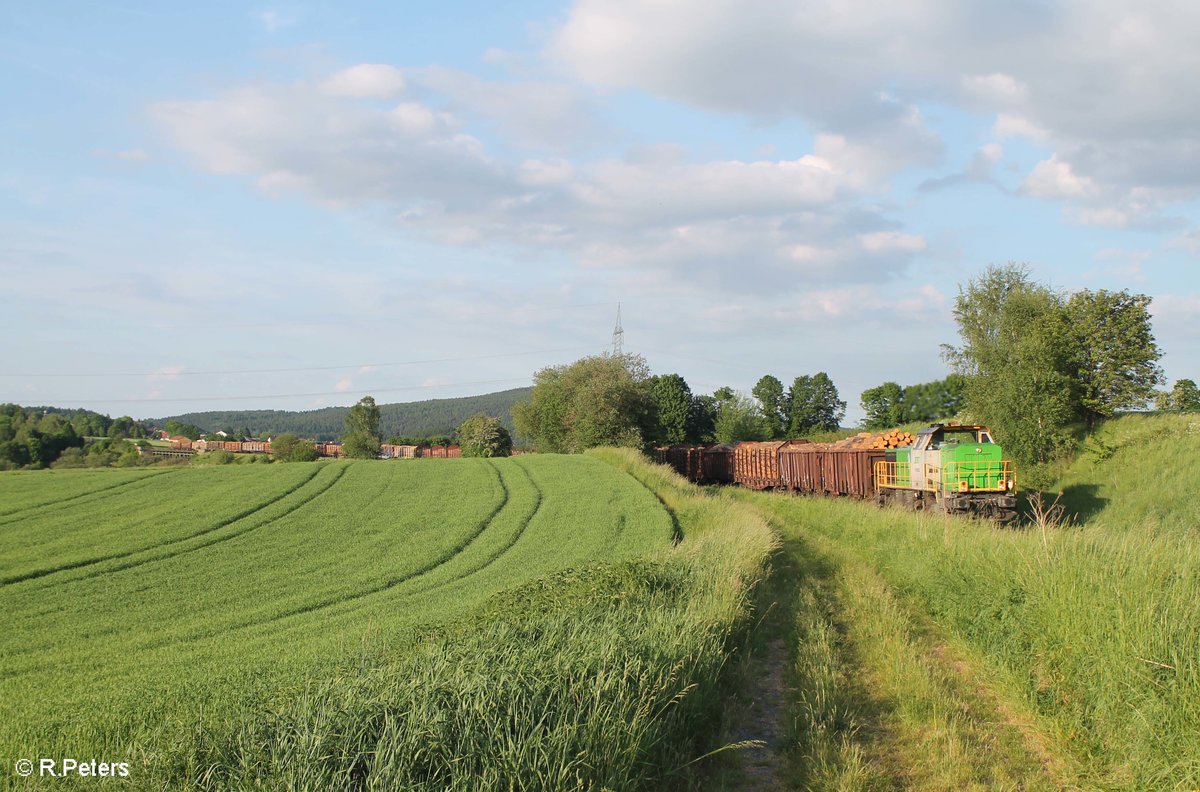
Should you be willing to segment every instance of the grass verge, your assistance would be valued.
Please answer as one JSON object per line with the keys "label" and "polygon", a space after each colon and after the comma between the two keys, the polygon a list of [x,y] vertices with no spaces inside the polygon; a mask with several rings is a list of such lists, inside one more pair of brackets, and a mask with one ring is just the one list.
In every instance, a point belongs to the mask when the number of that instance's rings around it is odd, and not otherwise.
{"label": "grass verge", "polygon": [[[1179,535],[1112,530],[1112,526],[1061,531],[1045,546],[1039,533],[994,528],[991,524],[885,511],[859,503],[745,494],[771,516],[800,558],[814,558],[834,567],[832,595],[814,596],[832,610],[827,628],[820,625],[820,608],[807,607],[815,626],[800,627],[800,635],[830,634],[833,648],[845,647],[838,664],[864,683],[864,691],[848,690],[841,700],[853,718],[819,716],[837,709],[816,706],[814,723],[849,724],[832,732],[851,747],[815,750],[815,760],[833,755],[831,782],[813,783],[814,788],[838,788],[837,768],[854,768],[853,746],[864,722],[884,725],[892,734],[856,741],[869,762],[902,785],[920,788],[985,788],[1190,789],[1200,784],[1200,559],[1194,543]],[[817,670],[800,674],[801,702],[828,700],[818,659]],[[871,755],[872,744],[902,746],[893,756],[920,756],[924,764],[904,771],[884,750]],[[975,769],[959,778],[952,771],[956,764]],[[809,639],[797,654],[818,650]],[[938,771],[939,756],[949,763]]]}

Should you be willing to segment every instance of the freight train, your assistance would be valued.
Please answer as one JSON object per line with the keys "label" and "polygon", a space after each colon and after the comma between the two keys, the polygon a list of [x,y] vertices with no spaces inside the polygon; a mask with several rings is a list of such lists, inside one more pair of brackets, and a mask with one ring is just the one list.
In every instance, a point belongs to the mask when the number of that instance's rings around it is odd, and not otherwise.
{"label": "freight train", "polygon": [[[191,440],[185,437],[169,438],[174,451],[189,450],[199,452],[222,450],[234,453],[245,453],[268,454],[272,451],[270,441],[253,440],[235,441]],[[380,448],[380,457],[385,459],[400,458],[454,458],[461,457],[461,448],[457,445],[412,445],[382,444]],[[319,457],[340,458],[344,455],[341,443],[329,443],[317,441],[313,445]]]}
{"label": "freight train", "polygon": [[987,427],[978,425],[936,424],[918,432],[911,446],[893,449],[850,447],[799,440],[736,443],[707,446],[677,445],[656,449],[657,461],[667,464],[693,483],[734,484],[757,490],[774,490],[872,499],[882,505],[892,503],[914,510],[936,510],[954,514],[973,514],[1006,523],[1016,517],[1016,464],[1006,459]]}

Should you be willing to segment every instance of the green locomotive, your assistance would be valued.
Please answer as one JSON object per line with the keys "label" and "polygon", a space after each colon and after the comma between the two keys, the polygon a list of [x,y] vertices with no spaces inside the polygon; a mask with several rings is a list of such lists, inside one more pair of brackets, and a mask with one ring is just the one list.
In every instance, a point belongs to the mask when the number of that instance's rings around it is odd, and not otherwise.
{"label": "green locomotive", "polygon": [[876,461],[874,475],[877,498],[881,504],[897,503],[911,509],[928,509],[957,514],[973,513],[1004,523],[1016,517],[1017,484],[1015,463],[1004,459],[1001,447],[994,442],[989,429],[979,425],[946,425],[938,424],[919,431],[912,446],[887,452],[887,459]]}

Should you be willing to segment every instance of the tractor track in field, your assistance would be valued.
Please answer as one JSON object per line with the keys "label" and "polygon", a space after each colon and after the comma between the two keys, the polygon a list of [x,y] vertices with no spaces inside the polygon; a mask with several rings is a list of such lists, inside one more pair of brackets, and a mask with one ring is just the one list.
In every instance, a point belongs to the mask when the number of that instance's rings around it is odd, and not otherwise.
{"label": "tractor track in field", "polygon": [[281,493],[274,494],[270,500],[260,502],[251,507],[220,521],[215,525],[185,536],[137,548],[133,550],[104,556],[80,560],[56,566],[34,570],[0,579],[0,586],[7,586],[101,563],[129,557],[142,553],[192,540],[198,537],[215,532],[265,509],[299,490],[313,480],[326,466],[322,466],[295,485]]}
{"label": "tractor track in field", "polygon": [[[37,588],[48,588],[65,583],[84,580],[126,570],[192,553],[243,536],[261,528],[268,526],[290,516],[328,492],[340,481],[349,468],[344,466],[336,469],[329,481],[325,482],[314,492],[305,496],[282,513],[260,522],[184,548],[123,564],[108,567],[62,581],[55,581],[44,584]],[[201,537],[245,519],[252,515],[247,515],[216,528],[182,539],[174,540],[147,548],[137,552],[150,552]],[[276,503],[296,493],[315,480],[321,471],[318,471],[271,503]]]}
{"label": "tractor track in field", "polygon": [[16,523],[28,516],[27,512],[54,510],[66,505],[76,505],[75,501],[95,496],[95,500],[102,500],[117,494],[123,494],[115,491],[131,486],[143,483],[161,476],[169,475],[175,471],[170,470],[162,472],[151,473],[128,480],[61,499],[16,509],[11,511],[0,513],[0,526]]}
{"label": "tractor track in field", "polygon": [[683,541],[684,537],[682,526],[675,511],[669,506],[660,494],[645,482],[633,475],[629,470],[620,470],[654,497],[669,517],[672,525],[672,544],[677,545]]}
{"label": "tractor track in field", "polygon": [[[462,574],[447,580],[404,592],[405,596],[420,594],[439,589],[467,579],[489,567],[510,551],[522,537],[541,509],[544,499],[544,493],[530,474],[522,465],[514,462],[514,466],[518,468],[530,483],[535,495],[534,506],[529,515],[515,532],[512,538],[482,563]],[[461,552],[465,552],[478,536],[465,546]]]}
{"label": "tractor track in field", "polygon": [[355,592],[347,596],[330,597],[265,618],[245,620],[213,630],[165,639],[142,645],[140,649],[156,649],[175,644],[191,642],[239,631],[268,625],[291,618],[317,612],[348,603],[354,603],[368,597],[394,589],[409,581],[429,573],[453,560],[483,534],[509,502],[510,494],[501,474],[494,464],[488,462],[501,491],[501,499],[495,507],[476,527],[466,539],[442,555],[415,571],[402,577]]}

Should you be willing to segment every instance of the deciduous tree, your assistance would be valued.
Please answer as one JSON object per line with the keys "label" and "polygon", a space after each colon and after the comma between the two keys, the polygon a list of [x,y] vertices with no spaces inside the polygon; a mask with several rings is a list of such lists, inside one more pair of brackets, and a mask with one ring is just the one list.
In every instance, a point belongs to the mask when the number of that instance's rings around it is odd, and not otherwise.
{"label": "deciduous tree", "polygon": [[1162,376],[1157,363],[1159,353],[1150,328],[1149,297],[1125,292],[1083,291],[1066,298],[1031,280],[1028,267],[1010,264],[1004,267],[991,267],[961,290],[954,306],[962,347],[946,348],[947,357],[966,378],[966,407],[973,416],[990,424],[1020,460],[1041,463],[1073,445],[1072,423],[1085,422],[1090,426],[1117,411],[1146,406]]}
{"label": "deciduous tree", "polygon": [[824,371],[811,376],[806,375],[795,378],[788,397],[789,407],[789,435],[797,437],[814,430],[837,430],[845,413],[846,403],[839,399],[839,394],[831,379]]}
{"label": "deciduous tree", "polygon": [[687,442],[706,444],[715,442],[715,425],[717,414],[717,401],[714,396],[704,395],[694,395],[692,401],[689,412]]}
{"label": "deciduous tree", "polygon": [[721,443],[728,443],[740,441],[759,441],[769,439],[770,431],[767,420],[763,415],[759,403],[755,400],[740,394],[733,394],[732,397],[719,401],[715,425],[716,440]]}
{"label": "deciduous tree", "polygon": [[380,411],[372,396],[365,396],[349,410],[346,420],[347,433],[343,441],[343,453],[349,458],[377,458],[380,450],[379,426]]}
{"label": "deciduous tree", "polygon": [[1144,408],[1154,396],[1155,388],[1163,380],[1162,371],[1157,362],[1161,355],[1152,334],[1149,311],[1150,297],[1125,291],[1116,292],[1084,290],[1071,295],[1066,307],[1076,357],[1079,401],[1084,420],[1093,428],[1099,419],[1111,416],[1117,411]]}
{"label": "deciduous tree", "polygon": [[762,376],[750,393],[760,402],[762,412],[768,424],[771,436],[777,438],[782,438],[786,432],[788,425],[788,406],[784,387],[781,381],[770,374]]}
{"label": "deciduous tree", "polygon": [[966,407],[974,417],[989,424],[1016,458],[1025,462],[1045,462],[1073,444],[1069,425],[1077,415],[1079,385],[1070,323],[1060,298],[1047,288],[1032,281],[1028,268],[1011,264],[1003,267],[990,266],[981,276],[960,289],[953,312],[959,328],[961,347],[945,347],[946,356],[966,379]]}
{"label": "deciduous tree", "polygon": [[604,355],[583,358],[570,365],[545,368],[535,374],[535,384],[528,400],[513,407],[513,418],[519,435],[530,440],[539,452],[578,453],[588,448],[604,445],[614,445],[640,448],[654,432],[654,403],[648,387],[649,372],[643,358],[635,355]]}
{"label": "deciduous tree", "polygon": [[458,439],[463,457],[505,457],[511,455],[512,445],[511,435],[498,418],[480,413],[467,419],[458,428]]}
{"label": "deciduous tree", "polygon": [[882,429],[895,426],[903,421],[905,389],[894,382],[886,382],[881,385],[867,390],[861,394],[860,403],[865,413],[862,424],[865,429]]}
{"label": "deciduous tree", "polygon": [[960,374],[950,374],[945,379],[902,387],[892,381],[862,392],[861,403],[866,415],[863,424],[864,428],[881,429],[907,423],[952,419],[959,411],[963,404],[965,380]]}
{"label": "deciduous tree", "polygon": [[272,438],[271,447],[272,456],[282,461],[293,462],[304,462],[316,460],[319,456],[312,441],[303,440],[293,433],[284,433]]}
{"label": "deciduous tree", "polygon": [[1178,379],[1171,391],[1162,392],[1158,401],[1158,409],[1173,412],[1200,412],[1200,388],[1192,379]]}
{"label": "deciduous tree", "polygon": [[692,408],[692,394],[689,386],[682,376],[675,374],[651,376],[648,381],[649,392],[656,408],[657,427],[651,440],[656,443],[682,443],[687,439],[689,418]]}

